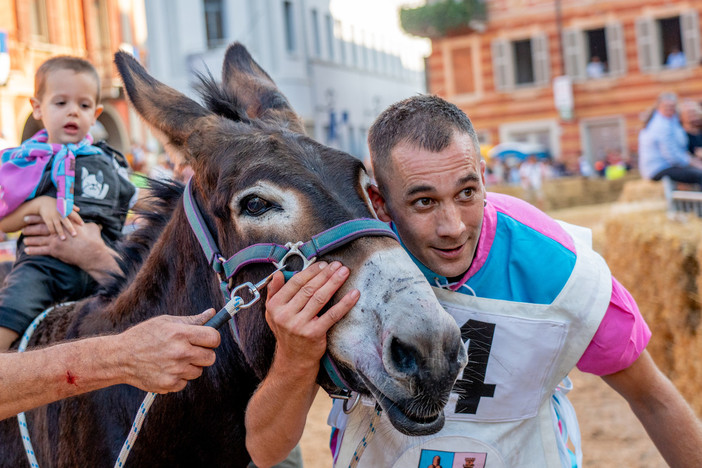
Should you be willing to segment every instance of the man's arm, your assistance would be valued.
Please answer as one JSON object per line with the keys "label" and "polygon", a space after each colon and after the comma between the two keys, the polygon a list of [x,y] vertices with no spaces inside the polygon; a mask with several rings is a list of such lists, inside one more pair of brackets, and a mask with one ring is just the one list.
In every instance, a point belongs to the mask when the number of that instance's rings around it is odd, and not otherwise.
{"label": "man's arm", "polygon": [[326,349],[326,335],[329,328],[345,316],[359,298],[359,292],[355,289],[346,294],[340,301],[319,317],[317,315],[348,277],[349,270],[336,261],[330,265],[320,262],[295,275],[287,284],[283,285],[283,275],[278,273],[268,287],[268,299],[266,303],[266,318],[277,340],[276,351],[271,369],[249,402],[246,413],[246,445],[253,462],[260,467],[271,466],[283,460],[300,440],[308,413],[318,389],[316,382],[320,361]]}
{"label": "man's arm", "polygon": [[683,467],[702,466],[702,453],[699,449],[702,445],[702,425],[696,415],[671,382],[657,367],[646,350],[632,365],[622,371],[603,377],[604,381],[625,398],[667,463],[672,467]]}
{"label": "man's arm", "polygon": [[76,235],[62,240],[57,236],[50,233],[48,228],[38,216],[27,216],[27,225],[23,231],[25,247],[25,252],[29,255],[43,255],[55,257],[65,263],[77,266],[91,275],[99,284],[110,278],[112,273],[120,273],[116,258],[117,253],[105,244],[100,234],[100,227],[92,222],[74,226]]}
{"label": "man's arm", "polygon": [[61,399],[113,385],[126,383],[146,391],[164,393],[182,390],[188,381],[200,377],[203,367],[213,364],[215,360],[214,348],[220,344],[220,333],[213,328],[200,326],[215,314],[211,309],[198,315],[189,317],[160,316],[135,326],[118,335],[101,336],[63,343],[23,353],[0,353],[0,419]]}

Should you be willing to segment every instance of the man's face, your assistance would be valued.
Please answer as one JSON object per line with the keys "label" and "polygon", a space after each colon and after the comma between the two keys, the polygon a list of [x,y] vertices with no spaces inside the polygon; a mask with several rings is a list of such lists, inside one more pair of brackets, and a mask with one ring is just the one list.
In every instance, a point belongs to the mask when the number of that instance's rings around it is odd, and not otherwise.
{"label": "man's face", "polygon": [[456,277],[468,270],[474,256],[482,224],[485,196],[484,179],[485,163],[479,159],[472,141],[467,134],[455,133],[452,143],[442,151],[435,153],[402,143],[393,148],[388,173],[382,176],[386,199],[377,192],[371,196],[380,220],[394,222],[403,242],[413,255],[431,270],[445,277]]}
{"label": "man's face", "polygon": [[669,118],[675,115],[676,111],[676,107],[677,103],[673,100],[663,100],[659,103],[657,111],[665,117]]}
{"label": "man's face", "polygon": [[102,110],[102,106],[98,106],[96,102],[98,92],[96,80],[89,73],[77,73],[71,70],[59,69],[50,72],[46,77],[45,89],[41,99],[31,98],[34,118],[43,122],[48,134],[48,142],[61,144],[78,143],[86,136],[90,128],[95,122]]}

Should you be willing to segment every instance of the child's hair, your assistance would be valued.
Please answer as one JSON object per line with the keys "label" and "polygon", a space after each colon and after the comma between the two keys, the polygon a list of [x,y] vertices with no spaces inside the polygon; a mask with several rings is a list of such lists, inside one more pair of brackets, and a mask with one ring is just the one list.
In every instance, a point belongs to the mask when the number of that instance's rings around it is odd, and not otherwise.
{"label": "child's hair", "polygon": [[35,98],[41,99],[45,90],[47,77],[51,72],[59,70],[71,70],[77,73],[86,73],[91,75],[94,79],[97,85],[97,90],[96,103],[100,102],[100,81],[99,76],[94,66],[88,61],[78,57],[62,55],[50,58],[44,62],[38,69],[35,76]]}

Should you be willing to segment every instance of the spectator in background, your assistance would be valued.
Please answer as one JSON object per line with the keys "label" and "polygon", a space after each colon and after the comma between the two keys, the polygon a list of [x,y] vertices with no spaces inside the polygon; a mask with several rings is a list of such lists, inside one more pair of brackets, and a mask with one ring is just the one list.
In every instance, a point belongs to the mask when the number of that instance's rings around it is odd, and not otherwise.
{"label": "spectator in background", "polygon": [[526,194],[527,200],[542,210],[544,209],[544,200],[543,183],[546,176],[546,168],[542,162],[538,160],[537,156],[532,154],[528,156],[526,160],[521,165],[519,169],[519,173],[521,184]]}
{"label": "spectator in background", "polygon": [[689,100],[681,102],[680,111],[680,117],[681,123],[688,137],[688,145],[687,149],[689,153],[698,158],[702,159],[702,107],[699,103]]}
{"label": "spectator in background", "polygon": [[600,78],[604,76],[605,72],[605,64],[601,60],[599,56],[593,55],[591,59],[586,68],[586,73],[589,78]]}
{"label": "spectator in background", "polygon": [[686,57],[684,53],[677,47],[673,47],[666,60],[666,67],[671,68],[680,68],[686,66]]}
{"label": "spectator in background", "polygon": [[658,180],[665,176],[677,182],[698,184],[702,186],[702,161],[692,157],[688,150],[688,137],[676,114],[677,96],[673,93],[662,93],[658,98],[655,109],[639,134],[639,168],[642,176],[647,179]]}
{"label": "spectator in background", "polygon": [[581,155],[578,160],[580,173],[583,177],[590,178],[595,177],[595,171],[592,165],[589,160],[585,155]]}

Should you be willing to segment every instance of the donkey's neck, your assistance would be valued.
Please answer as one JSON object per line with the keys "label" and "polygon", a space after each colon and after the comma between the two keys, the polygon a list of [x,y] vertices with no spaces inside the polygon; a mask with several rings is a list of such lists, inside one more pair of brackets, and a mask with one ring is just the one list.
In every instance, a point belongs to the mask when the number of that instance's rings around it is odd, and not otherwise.
{"label": "donkey's neck", "polygon": [[218,287],[215,273],[208,265],[204,254],[188,224],[183,208],[179,206],[151,251],[139,272],[129,286],[119,295],[110,311],[113,320],[119,323],[132,324],[160,314],[181,315],[191,315],[199,313],[211,307],[218,308],[223,305],[223,299]]}

